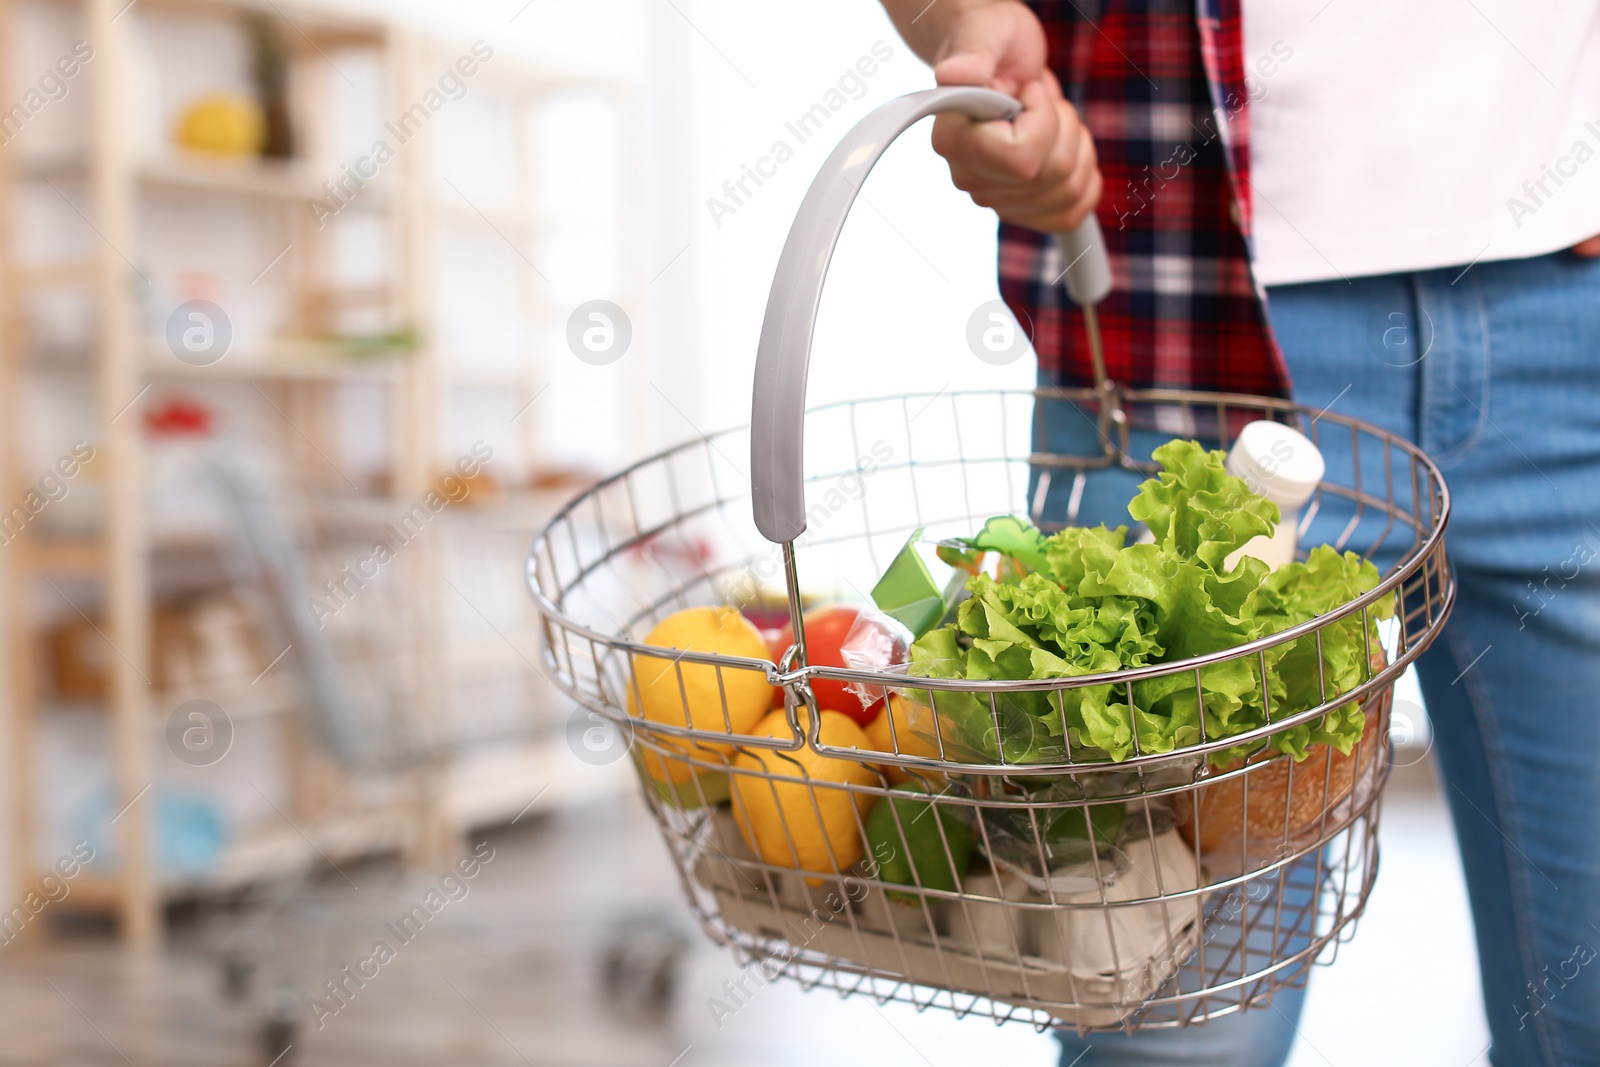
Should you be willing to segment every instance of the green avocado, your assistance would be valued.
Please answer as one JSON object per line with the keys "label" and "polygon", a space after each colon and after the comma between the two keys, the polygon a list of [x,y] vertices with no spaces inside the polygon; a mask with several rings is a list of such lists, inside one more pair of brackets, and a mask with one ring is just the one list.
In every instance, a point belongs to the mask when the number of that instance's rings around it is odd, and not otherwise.
{"label": "green avocado", "polygon": [[[880,878],[885,882],[945,891],[957,891],[971,857],[972,832],[959,806],[901,797],[881,797],[869,814],[865,830],[871,863],[876,863]],[[926,794],[926,789],[918,782],[906,782],[894,787],[897,792]],[[891,899],[912,903],[919,898],[914,894],[889,892]]]}

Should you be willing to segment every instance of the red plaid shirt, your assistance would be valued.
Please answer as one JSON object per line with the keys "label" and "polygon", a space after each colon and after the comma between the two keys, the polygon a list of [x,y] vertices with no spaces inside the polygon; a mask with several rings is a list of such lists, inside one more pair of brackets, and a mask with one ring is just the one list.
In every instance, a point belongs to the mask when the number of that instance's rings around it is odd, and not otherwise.
{"label": "red plaid shirt", "polygon": [[[1252,277],[1248,244],[1250,222],[1248,117],[1240,0],[1028,0],[1046,29],[1050,65],[1094,138],[1105,186],[1097,214],[1108,245],[1115,286],[1099,309],[1108,372],[1117,382],[1136,387],[1184,388],[1275,396],[1288,395],[1288,375],[1267,318],[1264,294]],[[1088,384],[1094,380],[1081,317],[1058,280],[1063,268],[1056,244],[1035,231],[1002,223],[999,259],[1000,291],[1023,323],[1030,322],[1043,376],[1061,384]]]}

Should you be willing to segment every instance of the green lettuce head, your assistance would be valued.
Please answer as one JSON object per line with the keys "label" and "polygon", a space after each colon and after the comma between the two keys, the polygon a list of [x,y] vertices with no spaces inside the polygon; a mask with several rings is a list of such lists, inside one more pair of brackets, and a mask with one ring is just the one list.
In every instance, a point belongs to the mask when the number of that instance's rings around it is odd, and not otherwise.
{"label": "green lettuce head", "polygon": [[[1127,527],[1068,528],[1048,537],[1016,516],[992,518],[968,545],[1002,556],[995,573],[973,573],[955,622],[927,632],[912,646],[910,674],[921,677],[1008,680],[1085,677],[1225,651],[1333,611],[1377,586],[1378,570],[1358,555],[1319,545],[1306,560],[1271,570],[1259,560],[1243,556],[1230,570],[1224,561],[1252,538],[1271,535],[1281,517],[1277,507],[1224,470],[1225,453],[1176,439],[1154,451],[1161,473],[1141,484],[1128,513],[1151,529],[1154,543],[1126,544]],[[1386,601],[1321,628],[1321,663],[1315,634],[1272,647],[1261,657],[1239,658],[1185,672],[1134,682],[1002,695],[915,691],[914,698],[933,705],[955,745],[956,757],[973,762],[1121,761],[1136,753],[1164,753],[1244,733],[1275,721],[1316,706],[1362,684],[1376,649],[1373,622],[1391,613]],[[1363,733],[1365,714],[1351,701],[1316,721],[1274,734],[1267,745],[1303,760],[1310,745],[1329,744],[1347,753]],[[1212,757],[1224,764],[1249,753],[1253,746],[1235,746]]]}

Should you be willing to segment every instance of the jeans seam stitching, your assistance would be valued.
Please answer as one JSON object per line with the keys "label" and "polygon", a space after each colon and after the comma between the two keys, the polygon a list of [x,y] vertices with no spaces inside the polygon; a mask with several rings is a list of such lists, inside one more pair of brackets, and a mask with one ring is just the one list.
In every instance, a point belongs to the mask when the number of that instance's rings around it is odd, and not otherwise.
{"label": "jeans seam stitching", "polygon": [[[1512,917],[1518,940],[1518,953],[1529,981],[1543,968],[1533,966],[1540,958],[1536,933],[1530,929],[1527,920],[1532,895],[1531,882],[1524,868],[1533,864],[1530,858],[1512,853],[1522,847],[1513,839],[1512,830],[1520,837],[1520,819],[1513,795],[1506,787],[1505,773],[1498,755],[1501,750],[1497,718],[1485,706],[1492,706],[1476,677],[1462,678],[1466,686],[1467,699],[1484,740],[1485,761],[1497,810],[1503,821],[1495,828],[1501,833],[1508,874],[1508,885],[1513,896]],[[1558,1036],[1552,1033],[1541,1009],[1532,1018],[1535,1039],[1551,1067],[1558,1067],[1565,1062]],[[1447,629],[1446,639],[1454,662],[1461,663],[1463,654],[1471,651],[1460,647],[1461,634]]]}

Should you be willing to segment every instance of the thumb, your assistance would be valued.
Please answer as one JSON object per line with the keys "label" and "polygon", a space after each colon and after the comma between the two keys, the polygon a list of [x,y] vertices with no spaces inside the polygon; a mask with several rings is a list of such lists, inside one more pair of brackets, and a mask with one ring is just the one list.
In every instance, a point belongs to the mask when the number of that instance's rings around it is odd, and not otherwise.
{"label": "thumb", "polygon": [[991,42],[980,40],[962,40],[958,37],[952,44],[951,50],[934,68],[936,85],[976,86],[987,87],[995,80],[995,75],[999,62],[999,57]]}
{"label": "thumb", "polygon": [[987,87],[1015,96],[1024,85],[1039,78],[1046,68],[1047,40],[1036,16],[1020,3],[1002,3],[977,8],[962,16],[951,28],[933,72],[938,85],[966,85]]}
{"label": "thumb", "polygon": [[1573,247],[1572,251],[1581,256],[1588,258],[1600,257],[1600,236],[1595,236],[1580,242]]}

